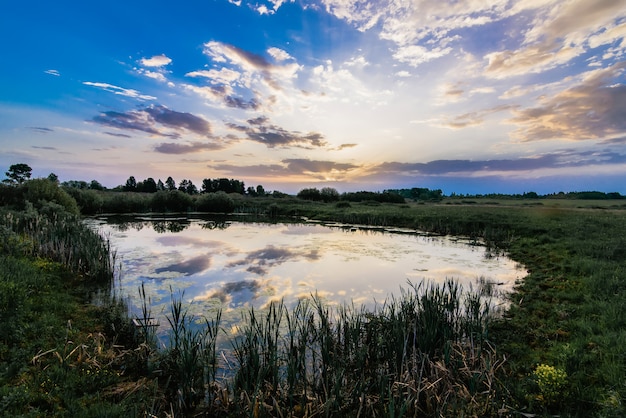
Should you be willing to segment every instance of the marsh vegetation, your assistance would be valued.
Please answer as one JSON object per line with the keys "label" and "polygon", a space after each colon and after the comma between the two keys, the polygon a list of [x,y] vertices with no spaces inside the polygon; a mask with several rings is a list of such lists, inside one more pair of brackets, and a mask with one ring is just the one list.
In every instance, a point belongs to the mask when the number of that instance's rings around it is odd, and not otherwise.
{"label": "marsh vegetation", "polygon": [[[249,310],[238,338],[232,341],[233,356],[224,358],[215,350],[215,341],[222,332],[219,315],[192,317],[174,292],[168,319],[172,344],[167,349],[155,347],[149,326],[136,328],[123,303],[105,290],[115,276],[113,252],[100,237],[84,227],[72,202],[56,184],[29,189],[31,180],[3,191],[0,268],[1,304],[1,413],[6,416],[178,416],[182,415],[235,416],[520,416],[620,417],[625,415],[626,335],[625,252],[626,213],[618,202],[594,201],[489,200],[457,198],[431,203],[329,202],[267,197],[254,199],[228,195],[237,211],[271,219],[294,216],[346,223],[405,227],[484,240],[493,251],[503,251],[530,271],[511,296],[509,309],[502,318],[495,317],[469,293],[462,292],[451,282],[439,287],[410,288],[372,312],[351,306],[329,307],[316,298],[304,300],[292,310],[277,302],[264,311]],[[205,321],[205,327],[192,326],[198,318]],[[228,373],[220,372],[219,362],[225,362]],[[113,197],[104,193],[96,196],[104,201]],[[115,197],[121,206],[126,195]]]}

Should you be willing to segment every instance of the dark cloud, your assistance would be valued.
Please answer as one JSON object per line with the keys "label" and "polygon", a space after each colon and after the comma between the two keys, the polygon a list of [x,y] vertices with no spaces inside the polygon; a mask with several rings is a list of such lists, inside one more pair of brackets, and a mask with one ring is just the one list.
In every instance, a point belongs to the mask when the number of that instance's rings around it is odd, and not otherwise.
{"label": "dark cloud", "polygon": [[29,127],[30,130],[41,133],[47,133],[54,132],[54,130],[50,128],[44,127]]}
{"label": "dark cloud", "polygon": [[286,164],[288,171],[295,174],[298,173],[318,173],[341,172],[345,172],[361,167],[357,165],[348,163],[340,163],[329,161],[324,161],[304,159],[286,159],[282,162]]}
{"label": "dark cloud", "polygon": [[[191,132],[201,136],[211,137],[211,127],[209,122],[202,118],[189,113],[173,111],[163,106],[150,106],[139,110],[133,110],[126,112],[106,111],[94,117],[92,121],[102,125],[124,130],[139,131],[162,137],[180,138],[182,133]],[[163,128],[170,128],[170,131]]]}
{"label": "dark cloud", "polygon": [[301,259],[315,260],[319,259],[320,255],[316,249],[307,251],[305,250],[300,251],[288,248],[280,248],[270,245],[265,248],[248,253],[244,259],[228,263],[227,267],[244,266],[248,266],[246,271],[259,275],[263,275],[267,274],[267,269],[282,264],[289,261]]}
{"label": "dark cloud", "polygon": [[554,168],[579,167],[591,165],[622,164],[626,162],[626,155],[619,154],[611,151],[586,151],[582,152],[567,150],[534,157],[529,157],[513,159],[500,159],[476,161],[468,160],[437,160],[425,163],[411,163],[389,162],[378,165],[372,170],[372,174],[396,174],[410,176],[421,175],[434,176],[457,175],[461,173],[496,172],[520,172]]}
{"label": "dark cloud", "polygon": [[131,138],[131,136],[126,134],[117,133],[107,132],[103,132],[104,134],[115,137],[126,138]]}
{"label": "dark cloud", "polygon": [[186,112],[177,112],[169,109],[163,106],[152,106],[143,110],[152,117],[157,122],[163,125],[176,129],[186,129],[199,135],[207,136],[211,134],[211,127],[208,121],[202,118]]}
{"label": "dark cloud", "polygon": [[46,146],[33,146],[31,147],[35,149],[50,150],[57,150],[57,148],[56,147]]}
{"label": "dark cloud", "polygon": [[196,274],[209,268],[211,263],[210,257],[206,255],[202,255],[185,261],[160,268],[155,269],[155,273],[172,272],[176,272],[188,275]]}
{"label": "dark cloud", "polygon": [[242,176],[274,176],[281,177],[286,175],[286,167],[278,164],[274,164],[247,166],[242,166],[226,164],[222,164],[218,165],[211,165],[210,168],[235,175]]}
{"label": "dark cloud", "polygon": [[165,154],[186,154],[199,152],[204,151],[213,151],[220,150],[225,148],[225,144],[223,144],[212,142],[194,142],[185,144],[171,143],[162,143],[154,147],[154,151]]}
{"label": "dark cloud", "polygon": [[239,125],[231,123],[226,125],[234,130],[245,133],[248,139],[265,145],[269,148],[280,147],[289,147],[291,146],[308,149],[323,147],[327,145],[322,134],[314,132],[304,134],[298,131],[289,131],[275,125],[269,123],[268,117],[263,116],[256,118],[247,120],[248,125]]}
{"label": "dark cloud", "polygon": [[226,48],[232,51],[244,61],[256,68],[262,70],[269,70],[275,66],[267,60],[262,56],[242,49],[233,45],[226,45]]}
{"label": "dark cloud", "polygon": [[337,150],[341,150],[351,148],[358,146],[358,144],[354,143],[345,143],[347,144],[342,144],[335,149]]}
{"label": "dark cloud", "polygon": [[229,107],[241,109],[246,110],[256,110],[260,107],[260,103],[254,98],[247,101],[243,100],[243,99],[232,96],[225,96],[224,99],[225,104]]}

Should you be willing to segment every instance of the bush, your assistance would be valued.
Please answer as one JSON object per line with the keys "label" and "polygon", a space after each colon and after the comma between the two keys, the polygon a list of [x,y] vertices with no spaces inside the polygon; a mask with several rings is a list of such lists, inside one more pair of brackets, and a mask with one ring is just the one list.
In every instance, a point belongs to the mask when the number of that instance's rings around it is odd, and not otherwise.
{"label": "bush", "polygon": [[65,191],[75,199],[80,209],[81,214],[88,215],[92,215],[101,212],[104,204],[104,200],[99,192],[94,190],[73,188],[66,188]]}
{"label": "bush", "polygon": [[178,190],[166,190],[162,191],[159,191],[152,195],[151,206],[152,211],[159,212],[184,212],[189,210],[193,205],[193,200],[190,195]]}
{"label": "bush", "polygon": [[230,196],[223,192],[218,192],[214,193],[210,193],[204,194],[198,197],[195,203],[197,210],[203,212],[232,213],[235,208],[235,202]]}
{"label": "bush", "polygon": [[24,200],[31,202],[35,208],[39,209],[45,206],[47,202],[58,204],[67,212],[76,215],[80,213],[77,203],[67,192],[58,186],[58,184],[47,179],[35,179],[24,182],[20,187],[23,191]]}

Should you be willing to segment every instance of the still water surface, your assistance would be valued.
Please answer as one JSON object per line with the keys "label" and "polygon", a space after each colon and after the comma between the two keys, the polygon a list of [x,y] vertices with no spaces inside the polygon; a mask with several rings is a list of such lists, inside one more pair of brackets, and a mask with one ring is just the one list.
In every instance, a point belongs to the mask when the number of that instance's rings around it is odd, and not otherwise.
{"label": "still water surface", "polygon": [[459,238],[429,236],[417,232],[338,225],[328,226],[312,223],[257,223],[199,217],[184,218],[130,217],[101,217],[90,220],[90,224],[111,240],[112,248],[117,251],[117,262],[121,267],[120,279],[116,283],[116,292],[128,298],[132,312],[138,315],[141,304],[138,288],[143,284],[151,306],[152,315],[165,324],[164,315],[169,313],[171,294],[182,296],[192,314],[210,316],[219,307],[226,323],[234,321],[251,307],[262,308],[271,301],[283,299],[287,305],[316,293],[330,304],[349,302],[371,308],[392,295],[400,295],[400,289],[425,280],[442,284],[447,277],[458,280],[465,290],[475,286],[480,278],[497,284],[498,290],[508,291],[526,273],[515,262],[503,256],[494,256],[481,246]]}

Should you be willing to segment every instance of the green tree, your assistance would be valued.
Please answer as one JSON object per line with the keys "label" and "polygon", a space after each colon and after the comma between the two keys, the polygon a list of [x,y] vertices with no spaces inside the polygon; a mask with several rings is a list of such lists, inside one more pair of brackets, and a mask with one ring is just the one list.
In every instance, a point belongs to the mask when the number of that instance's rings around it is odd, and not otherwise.
{"label": "green tree", "polygon": [[136,180],[134,176],[130,176],[125,185],[123,188],[124,191],[136,191],[137,188],[137,184]]}
{"label": "green tree", "polygon": [[337,190],[333,188],[329,187],[325,187],[321,189],[320,193],[321,199],[325,202],[331,202],[338,201],[340,197],[340,196]]}
{"label": "green tree", "polygon": [[4,173],[8,178],[2,181],[9,184],[22,184],[31,177],[32,168],[26,164],[22,163],[14,164],[10,166],[8,171]]}
{"label": "green tree", "polygon": [[59,184],[59,181],[58,176],[54,173],[50,173],[47,178],[49,180],[54,183]]}
{"label": "green tree", "polygon": [[170,191],[177,190],[175,181],[174,181],[172,177],[171,176],[167,178],[165,183],[166,189]]}
{"label": "green tree", "polygon": [[89,185],[89,189],[96,190],[104,190],[104,186],[101,184],[96,180],[92,180]]}
{"label": "green tree", "polygon": [[266,193],[264,187],[261,185],[257,185],[256,190],[257,195],[260,196],[265,196]]}
{"label": "green tree", "polygon": [[142,189],[141,191],[145,193],[155,193],[158,189],[157,184],[153,178],[149,177],[142,182]]}

